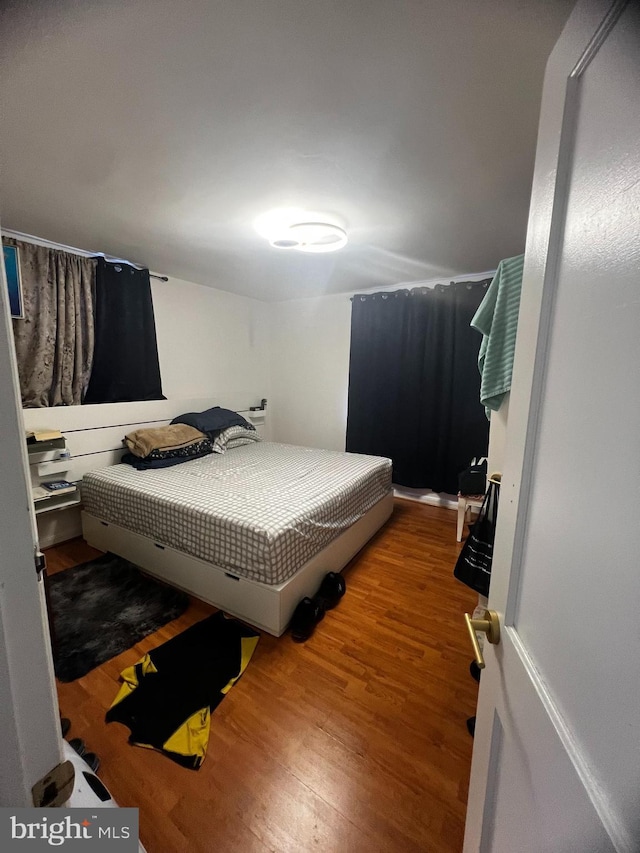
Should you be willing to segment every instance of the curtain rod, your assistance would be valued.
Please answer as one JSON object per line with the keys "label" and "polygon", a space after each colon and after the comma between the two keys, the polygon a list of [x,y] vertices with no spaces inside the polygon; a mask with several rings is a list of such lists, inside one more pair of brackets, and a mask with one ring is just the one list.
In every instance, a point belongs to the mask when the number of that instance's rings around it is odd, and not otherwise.
{"label": "curtain rod", "polygon": [[385,299],[391,296],[396,296],[401,293],[411,296],[415,292],[420,291],[424,292],[435,291],[438,287],[442,290],[451,286],[459,284],[465,284],[469,290],[472,284],[480,284],[486,289],[495,274],[495,270],[489,273],[469,274],[473,277],[461,277],[451,280],[446,284],[438,280],[428,283],[407,283],[401,286],[394,286],[393,289],[385,289],[364,291],[358,292],[349,298],[352,303],[357,297],[362,301],[377,296],[381,296]]}
{"label": "curtain rod", "polygon": [[[121,262],[137,268],[144,268],[142,265],[131,262],[125,259],[109,256],[102,252],[92,252],[52,241],[32,235],[10,229],[2,229],[2,235],[16,239],[34,243],[42,246],[70,252],[85,257],[92,257],[101,256],[107,261],[116,263]],[[150,278],[154,278],[166,282],[170,281],[166,275],[156,274],[149,272]]]}

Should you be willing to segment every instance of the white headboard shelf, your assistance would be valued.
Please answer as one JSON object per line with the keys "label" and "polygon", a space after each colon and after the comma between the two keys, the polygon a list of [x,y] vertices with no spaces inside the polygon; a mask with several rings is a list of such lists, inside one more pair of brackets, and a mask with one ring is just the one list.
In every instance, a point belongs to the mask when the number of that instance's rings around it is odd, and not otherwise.
{"label": "white headboard shelf", "polygon": [[71,455],[68,465],[66,479],[78,482],[88,471],[118,463],[124,451],[122,440],[125,434],[141,428],[165,425],[181,413],[202,411],[217,405],[240,412],[262,433],[265,422],[265,410],[249,411],[250,406],[259,396],[255,394],[234,394],[215,397],[178,399],[65,407],[23,409],[25,431],[53,429],[63,432],[67,449]]}

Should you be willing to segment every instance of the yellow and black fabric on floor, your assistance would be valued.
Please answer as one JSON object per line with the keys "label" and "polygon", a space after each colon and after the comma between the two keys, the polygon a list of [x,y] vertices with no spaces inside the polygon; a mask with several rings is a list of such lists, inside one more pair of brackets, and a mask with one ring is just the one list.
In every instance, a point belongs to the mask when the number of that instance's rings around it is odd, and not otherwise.
{"label": "yellow and black fabric on floor", "polygon": [[134,665],[121,672],[122,686],[106,716],[106,722],[119,721],[130,729],[129,743],[158,750],[184,767],[198,769],[205,758],[209,736],[211,714],[245,670],[258,642],[259,635],[247,626],[218,612],[194,625],[149,653]]}

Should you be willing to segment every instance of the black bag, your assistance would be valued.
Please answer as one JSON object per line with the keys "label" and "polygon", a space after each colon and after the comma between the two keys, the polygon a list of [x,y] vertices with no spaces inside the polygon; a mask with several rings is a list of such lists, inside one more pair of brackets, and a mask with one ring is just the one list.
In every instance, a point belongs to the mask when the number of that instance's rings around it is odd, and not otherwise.
{"label": "black bag", "polygon": [[488,596],[489,590],[498,504],[499,490],[499,484],[490,482],[479,514],[473,524],[457,560],[453,574],[460,581],[484,596]]}
{"label": "black bag", "polygon": [[473,459],[470,466],[463,470],[458,476],[458,487],[461,495],[484,495],[487,487],[487,458],[480,459]]}

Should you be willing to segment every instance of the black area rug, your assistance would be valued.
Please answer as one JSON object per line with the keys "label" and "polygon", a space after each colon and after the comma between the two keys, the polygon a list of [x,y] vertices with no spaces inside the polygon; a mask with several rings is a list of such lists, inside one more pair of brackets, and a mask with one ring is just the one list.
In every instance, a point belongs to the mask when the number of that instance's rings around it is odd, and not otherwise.
{"label": "black area rug", "polygon": [[188,606],[189,598],[185,593],[155,581],[143,575],[137,567],[118,556],[108,553],[102,557],[53,575],[48,579],[50,605],[54,626],[54,662],[56,676],[63,682],[73,681],[101,664],[133,646],[142,639],[182,614]]}

